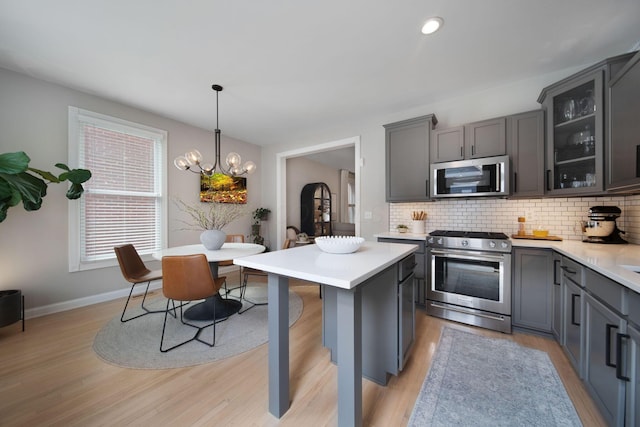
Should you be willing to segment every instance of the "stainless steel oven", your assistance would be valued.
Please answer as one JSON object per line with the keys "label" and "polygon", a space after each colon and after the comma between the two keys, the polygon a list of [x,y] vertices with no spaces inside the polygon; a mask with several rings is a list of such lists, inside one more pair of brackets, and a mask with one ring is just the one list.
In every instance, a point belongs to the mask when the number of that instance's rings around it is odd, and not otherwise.
{"label": "stainless steel oven", "polygon": [[435,316],[504,332],[511,333],[511,244],[507,236],[502,233],[437,231],[431,233],[427,240],[431,275],[427,295],[427,313]]}

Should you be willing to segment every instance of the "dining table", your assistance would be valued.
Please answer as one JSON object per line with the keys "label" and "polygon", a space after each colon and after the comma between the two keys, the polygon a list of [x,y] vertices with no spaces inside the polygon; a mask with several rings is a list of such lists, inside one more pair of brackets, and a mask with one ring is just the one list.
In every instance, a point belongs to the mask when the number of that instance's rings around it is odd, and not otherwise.
{"label": "dining table", "polygon": [[[262,245],[251,243],[231,243],[226,243],[218,250],[208,250],[201,244],[197,244],[173,247],[160,250],[152,253],[153,258],[160,260],[165,256],[174,256],[200,254],[205,254],[213,277],[218,278],[218,265],[220,261],[234,260],[243,257],[258,254],[264,252],[266,248]],[[228,298],[223,298],[219,292],[213,296],[206,299],[202,302],[191,307],[184,312],[184,316],[188,319],[193,320],[217,320],[226,318],[236,313],[241,309],[242,305],[241,301]]]}

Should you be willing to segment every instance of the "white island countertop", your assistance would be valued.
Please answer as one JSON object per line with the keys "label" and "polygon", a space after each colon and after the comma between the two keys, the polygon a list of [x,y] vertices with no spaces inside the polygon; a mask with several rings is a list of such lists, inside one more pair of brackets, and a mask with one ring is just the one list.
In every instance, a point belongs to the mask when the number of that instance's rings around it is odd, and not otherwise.
{"label": "white island countertop", "polygon": [[417,250],[419,246],[412,244],[396,244],[365,241],[361,247],[355,252],[350,254],[332,254],[321,251],[317,245],[309,245],[234,259],[234,264],[257,269],[280,275],[324,284],[346,289],[351,289]]}

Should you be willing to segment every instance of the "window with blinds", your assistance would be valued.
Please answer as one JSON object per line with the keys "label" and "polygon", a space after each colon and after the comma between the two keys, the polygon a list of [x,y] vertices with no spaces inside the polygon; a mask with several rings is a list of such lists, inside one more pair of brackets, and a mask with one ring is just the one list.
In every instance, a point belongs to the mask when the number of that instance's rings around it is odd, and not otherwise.
{"label": "window with blinds", "polygon": [[167,135],[164,131],[79,109],[70,106],[70,153],[77,153],[77,163],[79,167],[90,169],[93,177],[85,184],[85,192],[78,205],[78,211],[73,213],[70,219],[70,232],[76,234],[70,243],[70,270],[75,271],[115,264],[114,246],[131,243],[142,256],[162,248],[166,233],[165,229],[166,207],[164,194],[166,167],[165,157]]}

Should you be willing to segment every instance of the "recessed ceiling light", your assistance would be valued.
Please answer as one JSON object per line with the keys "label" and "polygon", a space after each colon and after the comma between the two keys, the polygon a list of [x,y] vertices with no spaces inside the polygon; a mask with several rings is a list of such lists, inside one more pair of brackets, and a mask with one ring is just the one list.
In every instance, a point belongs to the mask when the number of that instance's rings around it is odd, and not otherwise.
{"label": "recessed ceiling light", "polygon": [[428,34],[432,34],[438,30],[439,29],[440,29],[443,24],[443,19],[439,17],[433,17],[428,19],[427,20],[421,30],[423,34],[428,35]]}

